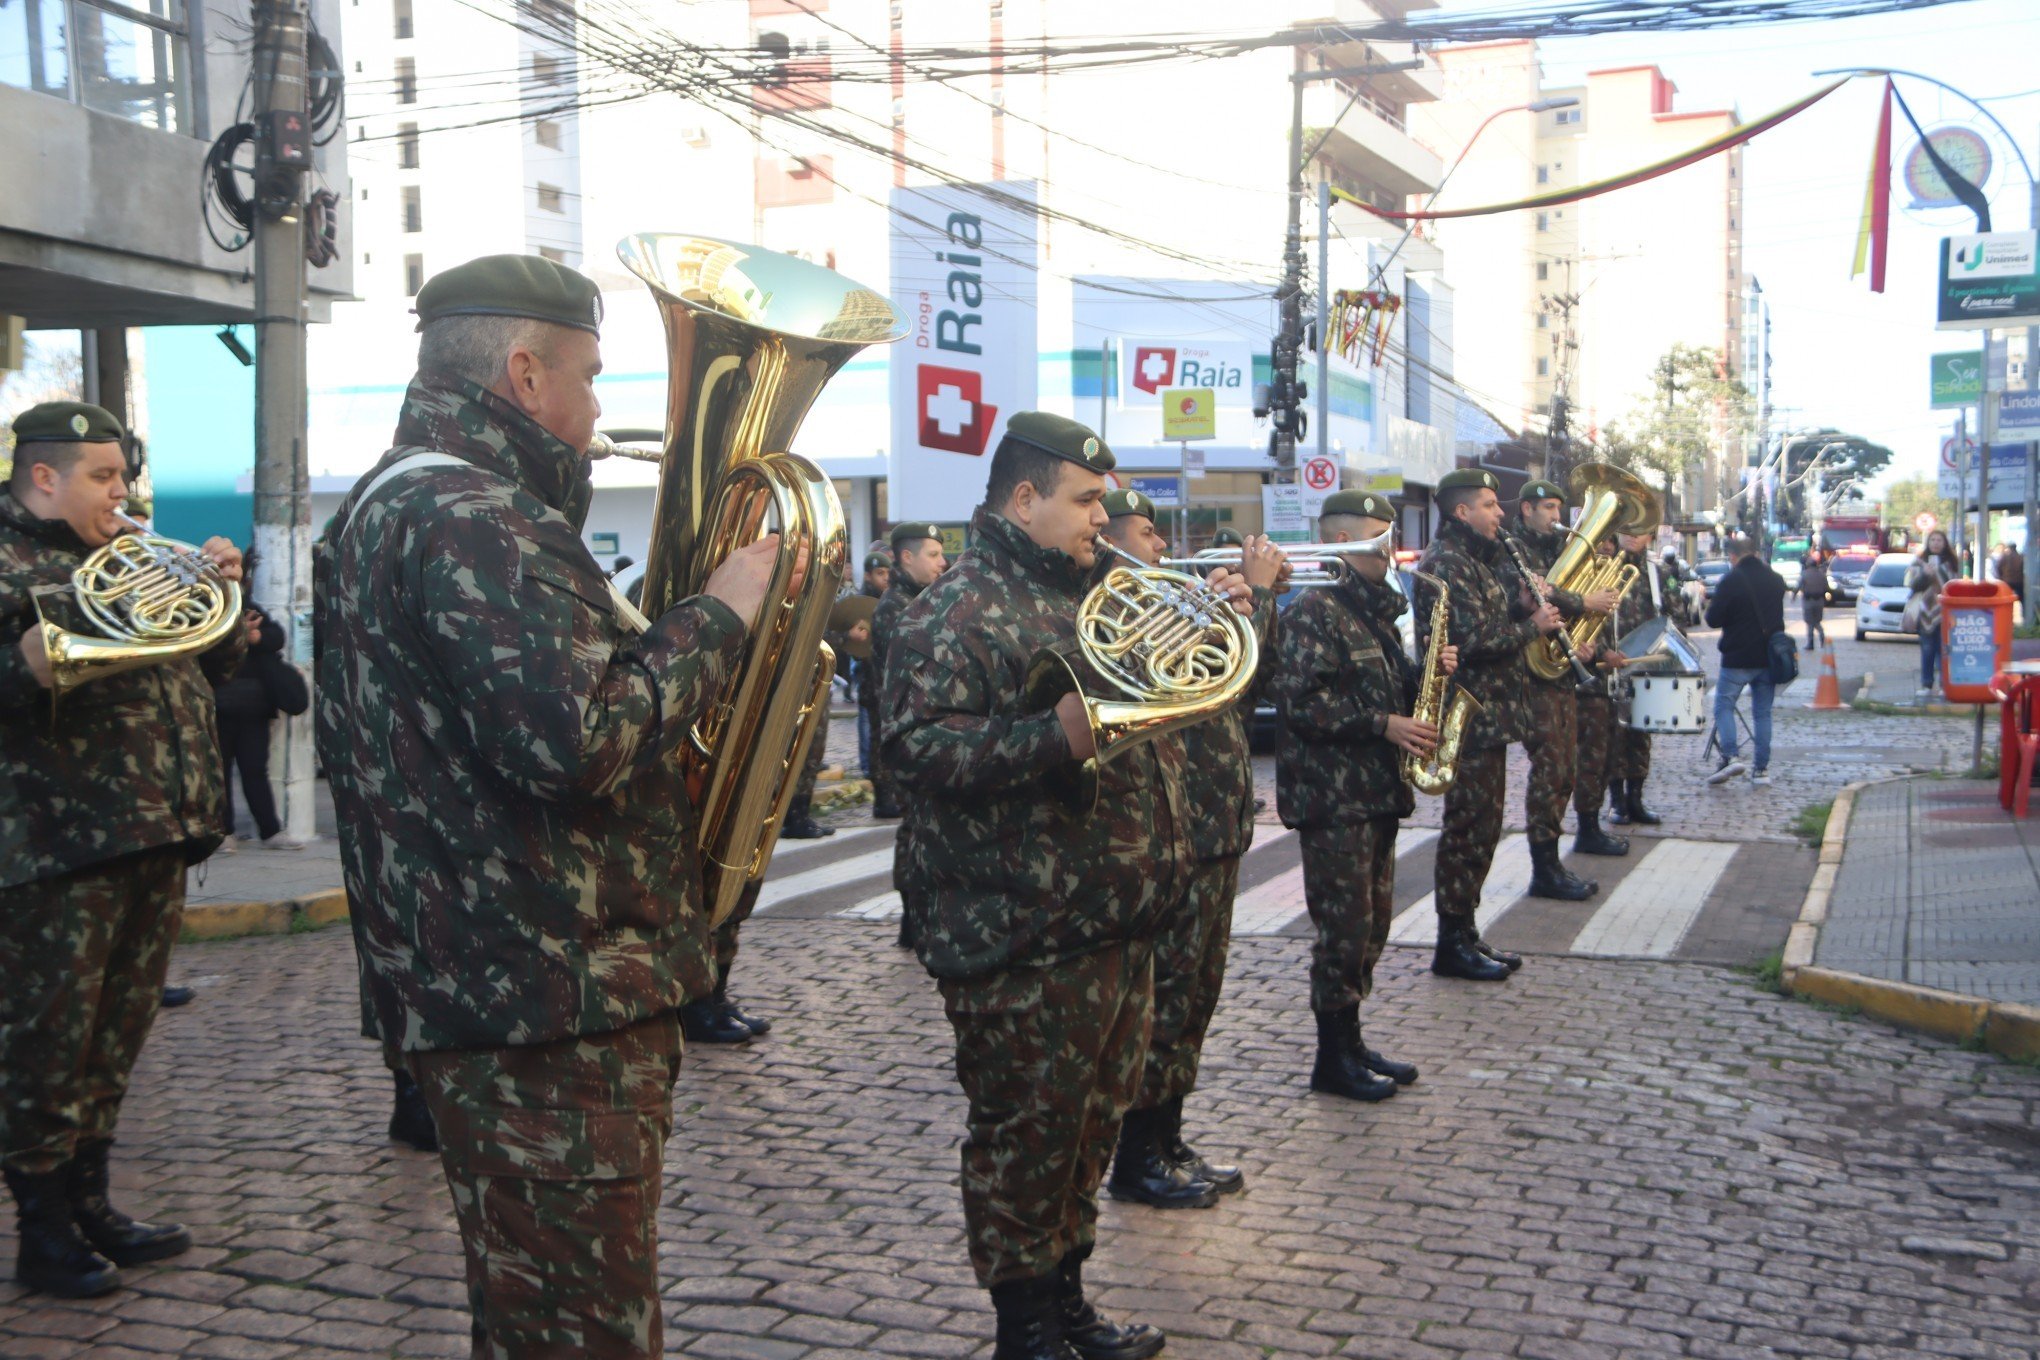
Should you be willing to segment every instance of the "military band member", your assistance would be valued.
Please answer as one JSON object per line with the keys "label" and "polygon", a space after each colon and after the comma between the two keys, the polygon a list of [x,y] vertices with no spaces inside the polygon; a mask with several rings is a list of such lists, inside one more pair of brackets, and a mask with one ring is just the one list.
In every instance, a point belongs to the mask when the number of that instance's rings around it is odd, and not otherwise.
{"label": "military band member", "polygon": [[465,1250],[476,1356],[657,1356],[662,1352],[655,1220],[681,1046],[676,1007],[713,987],[692,809],[675,753],[737,663],[779,550],[776,534],[729,556],[695,595],[645,624],[627,613],[581,538],[592,489],[585,453],[597,419],[599,293],[586,276],[533,255],[479,258],[430,280],[415,299],[423,338],[391,450],[345,499],[321,542],[319,741],[332,787],[370,1035],[399,1050],[430,1105]]}
{"label": "military band member", "polygon": [[[1506,789],[1506,747],[1525,738],[1527,695],[1522,650],[1533,639],[1555,632],[1562,624],[1555,604],[1530,605],[1498,539],[1503,518],[1498,479],[1486,469],[1460,469],[1439,479],[1437,500],[1444,523],[1419,568],[1447,583],[1449,642],[1458,649],[1457,681],[1482,707],[1466,725],[1453,784],[1447,792],[1436,860],[1437,945],[1431,969],[1438,975],[1482,981],[1500,981],[1521,964],[1519,957],[1489,947],[1479,936],[1476,911],[1501,830]],[[1433,600],[1430,587],[1420,584],[1415,598],[1419,653],[1427,646]]]}
{"label": "military band member", "polygon": [[[1191,860],[1187,900],[1166,916],[1156,937],[1154,1017],[1140,1092],[1123,1122],[1108,1187],[1113,1195],[1163,1208],[1205,1207],[1245,1186],[1239,1167],[1210,1163],[1182,1140],[1183,1099],[1195,1088],[1202,1046],[1222,988],[1240,860],[1253,836],[1253,780],[1244,721],[1239,706],[1173,735],[1183,755]],[[1153,501],[1136,491],[1114,489],[1106,495],[1107,539],[1148,566],[1159,565],[1168,547],[1156,528]],[[1264,537],[1243,541],[1241,572],[1253,593],[1254,625],[1261,642],[1261,671],[1271,670],[1274,658],[1275,585],[1287,560]],[[1099,575],[1123,563],[1107,556],[1098,563]],[[1238,701],[1251,711],[1253,690]]]}
{"label": "military band member", "polygon": [[[1623,733],[1610,690],[1615,674],[1610,665],[1620,655],[1604,649],[1595,661],[1596,679],[1592,685],[1582,685],[1578,692],[1578,763],[1573,799],[1578,828],[1574,844],[1575,852],[1619,856],[1630,852],[1629,840],[1606,833],[1600,823],[1602,802],[1618,769],[1617,761]],[[1597,555],[1605,560],[1614,556],[1617,548],[1612,534],[1597,545]],[[1619,624],[1619,618],[1610,622],[1610,632]]]}
{"label": "military band member", "polygon": [[[1304,591],[1284,614],[1270,687],[1282,726],[1277,769],[1277,805],[1284,824],[1299,831],[1307,908],[1316,933],[1310,964],[1310,999],[1318,1036],[1311,1088],[1360,1101],[1382,1101],[1418,1078],[1417,1069],[1364,1046],[1359,1017],[1392,922],[1397,823],[1414,810],[1414,796],[1400,769],[1404,753],[1428,756],[1436,748],[1437,730],[1410,716],[1421,676],[1404,649],[1396,622],[1409,604],[1387,584],[1395,510],[1385,496],[1349,489],[1328,497],[1319,524],[1324,542],[1376,544],[1377,550],[1345,559],[1334,585]],[[1458,650],[1443,645],[1439,663],[1447,676],[1457,668]]]}
{"label": "military band member", "polygon": [[[960,1178],[970,1260],[998,1313],[996,1360],[1150,1356],[1164,1344],[1157,1328],[1106,1323],[1084,1299],[1082,1269],[1096,1242],[1097,1196],[1123,1115],[1139,1091],[1152,999],[1153,932],[1162,911],[1181,902],[1187,885],[1188,832],[1179,758],[1163,740],[1134,747],[1097,770],[1102,788],[1093,809],[1072,814],[1054,788],[1095,751],[1080,696],[1068,693],[1053,708],[1030,712],[1021,702],[1031,662],[1044,647],[1069,644],[1106,515],[1102,503],[1113,455],[1089,429],[1060,416],[1026,411],[1013,416],[994,454],[970,549],[905,611],[887,642],[882,752],[889,769],[916,792],[908,807],[919,892],[915,949],[938,983],[956,1038],[955,1072],[970,1104]],[[1221,588],[1244,595],[1244,582],[1221,577]]]}
{"label": "military band member", "polygon": [[[863,659],[852,665],[851,672],[854,696],[858,707],[857,721],[859,766],[867,779],[876,781],[874,749],[876,743],[879,686],[874,661]],[[890,581],[891,559],[888,553],[874,550],[864,557],[862,579],[856,593],[878,600],[883,598]]]}
{"label": "military band member", "polygon": [[[1616,765],[1611,771],[1610,821],[1620,825],[1660,826],[1662,819],[1643,802],[1643,789],[1651,768],[1651,733],[1621,726],[1615,739]],[[1624,597],[1613,630],[1617,638],[1666,612],[1665,586],[1659,564],[1650,555],[1651,538],[1647,535],[1617,535],[1624,560],[1638,568],[1639,576]]]}
{"label": "military band member", "polygon": [[[890,533],[891,557],[887,586],[872,620],[872,658],[865,664],[872,683],[875,705],[882,690],[885,655],[891,632],[909,604],[948,567],[938,526],[922,520],[897,524]],[[885,770],[882,750],[874,750],[869,770],[873,785],[875,819],[890,819],[902,816],[901,794],[896,782]]]}
{"label": "military band member", "polygon": [[[214,688],[232,678],[247,647],[247,629],[237,627],[209,651],[93,679],[52,707],[52,669],[35,603],[40,590],[44,618],[77,632],[97,634],[64,588],[85,558],[130,529],[118,516],[128,495],[129,471],[119,419],[96,405],[51,401],[16,417],[13,475],[0,494],[0,809],[0,1117],[0,1168],[16,1202],[20,1234],[15,1277],[30,1288],[66,1298],[103,1294],[120,1284],[119,1268],[176,1256],[192,1244],[182,1225],[136,1222],[108,1202],[109,1158],[130,1074],[155,1018],[185,899],[186,868],[211,854],[227,833],[224,776],[215,729]],[[240,580],[242,554],[222,537],[201,547],[225,580]]]}
{"label": "military band member", "polygon": [[[1583,900],[1598,891],[1598,883],[1574,875],[1560,860],[1559,843],[1565,810],[1576,783],[1578,717],[1576,695],[1580,681],[1570,666],[1550,680],[1526,669],[1526,721],[1524,743],[1531,764],[1526,794],[1526,826],[1533,870],[1529,895],[1572,901]],[[1547,576],[1570,537],[1564,525],[1565,497],[1556,483],[1535,479],[1524,486],[1517,516],[1507,528],[1529,568],[1538,573],[1550,598],[1567,624],[1587,613],[1612,614],[1618,600],[1614,590],[1598,589],[1583,596],[1551,585]]]}

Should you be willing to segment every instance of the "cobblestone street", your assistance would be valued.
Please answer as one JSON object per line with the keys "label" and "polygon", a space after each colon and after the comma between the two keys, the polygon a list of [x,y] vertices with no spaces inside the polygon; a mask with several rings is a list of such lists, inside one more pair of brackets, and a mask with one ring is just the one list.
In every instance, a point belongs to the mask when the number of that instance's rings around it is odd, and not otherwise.
{"label": "cobblestone street", "polygon": [[[1503,988],[1435,981],[1417,950],[1391,949],[1367,1022],[1370,1040],[1421,1065],[1423,1081],[1386,1106],[1359,1107],[1309,1094],[1303,941],[1241,940],[1190,1122],[1197,1142],[1245,1163],[1249,1192],[1208,1211],[1163,1215],[1108,1202],[1095,1278],[1102,1304],[1167,1326],[1172,1357],[1250,1357],[2035,1356],[2040,1345],[2040,1073],[1777,997],[1724,969],[1540,958]],[[131,1271],[132,1287],[94,1302],[58,1303],[0,1284],[0,1355],[34,1357],[460,1356],[467,1346],[459,1251],[436,1161],[386,1145],[387,1076],[356,1028],[354,961],[345,931],[184,946],[172,974],[201,988],[196,1004],[165,1015],[142,1062],[116,1154],[116,1182],[134,1209],[187,1220],[202,1246],[178,1262]],[[760,919],[748,932],[738,986],[779,1027],[751,1048],[691,1053],[680,1087],[663,1225],[670,1354],[741,1357],[988,1355],[991,1315],[964,1266],[955,1180],[962,1105],[947,1069],[948,1036],[932,986],[881,926],[838,920]]]}

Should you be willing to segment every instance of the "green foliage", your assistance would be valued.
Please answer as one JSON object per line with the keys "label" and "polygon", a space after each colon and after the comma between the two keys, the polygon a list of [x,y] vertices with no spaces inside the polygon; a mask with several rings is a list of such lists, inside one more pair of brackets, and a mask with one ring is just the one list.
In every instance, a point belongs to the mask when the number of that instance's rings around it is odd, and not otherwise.
{"label": "green foliage", "polygon": [[1602,457],[1670,490],[1688,471],[1714,452],[1740,448],[1756,422],[1755,404],[1749,392],[1718,349],[1677,343],[1652,366],[1650,396],[1604,430]]}
{"label": "green foliage", "polygon": [[1910,526],[1915,516],[1923,511],[1933,514],[1940,525],[1947,526],[1953,522],[1956,512],[1955,505],[1938,494],[1938,481],[1934,478],[1922,476],[1892,482],[1884,490],[1882,503],[1885,522],[1893,525]]}
{"label": "green foliage", "polygon": [[1783,951],[1779,950],[1771,953],[1755,965],[1743,970],[1753,983],[1762,990],[1777,994],[1784,994],[1782,967]]}
{"label": "green foliage", "polygon": [[1795,816],[1792,823],[1792,831],[1810,844],[1817,845],[1823,840],[1828,821],[1833,809],[1833,800],[1807,804]]}

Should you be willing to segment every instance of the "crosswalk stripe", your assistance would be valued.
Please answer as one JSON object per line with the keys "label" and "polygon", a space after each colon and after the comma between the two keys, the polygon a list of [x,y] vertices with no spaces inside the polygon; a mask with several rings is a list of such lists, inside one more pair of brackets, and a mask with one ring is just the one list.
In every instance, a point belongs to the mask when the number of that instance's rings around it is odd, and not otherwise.
{"label": "crosswalk stripe", "polygon": [[1736,844],[1662,839],[1621,881],[1573,940],[1570,953],[1587,955],[1641,957],[1667,957],[1678,947],[1705,905],[1715,885],[1740,847]]}
{"label": "crosswalk stripe", "polygon": [[768,877],[762,887],[754,913],[760,913],[798,897],[882,874],[891,875],[895,850],[889,845],[883,849],[778,878]]}
{"label": "crosswalk stripe", "polygon": [[[1278,935],[1307,912],[1303,867],[1299,864],[1254,887],[1239,894],[1234,903],[1232,933],[1236,935]],[[1438,832],[1430,829],[1406,828],[1397,838],[1397,859],[1436,840]],[[1276,836],[1269,838],[1271,844],[1282,839]],[[1254,852],[1262,848],[1257,841]]]}
{"label": "crosswalk stripe", "polygon": [[817,851],[840,849],[846,843],[877,834],[891,834],[894,828],[888,824],[840,829],[835,836],[808,840],[789,841],[783,838],[776,843],[772,858],[767,867],[767,881],[772,878],[774,869],[786,862],[798,860]]}
{"label": "crosswalk stripe", "polygon": [[903,913],[902,895],[896,891],[889,891],[862,900],[834,914],[839,917],[844,918],[879,921],[894,919]]}
{"label": "crosswalk stripe", "polygon": [[[1527,836],[1517,834],[1503,837],[1494,855],[1482,892],[1477,914],[1477,928],[1484,933],[1522,897],[1528,888],[1531,876],[1531,863]],[[1388,936],[1393,943],[1415,945],[1434,945],[1437,939],[1435,893],[1428,893],[1395,918]]]}

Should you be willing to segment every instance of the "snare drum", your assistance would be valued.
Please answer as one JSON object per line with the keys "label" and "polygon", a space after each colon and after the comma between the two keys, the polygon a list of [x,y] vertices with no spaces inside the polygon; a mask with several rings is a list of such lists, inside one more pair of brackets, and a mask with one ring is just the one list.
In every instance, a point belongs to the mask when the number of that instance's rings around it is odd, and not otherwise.
{"label": "snare drum", "polygon": [[1699,734],[1706,732],[1709,721],[1709,678],[1703,674],[1661,675],[1639,674],[1630,677],[1631,699],[1627,722],[1629,727],[1638,731]]}

